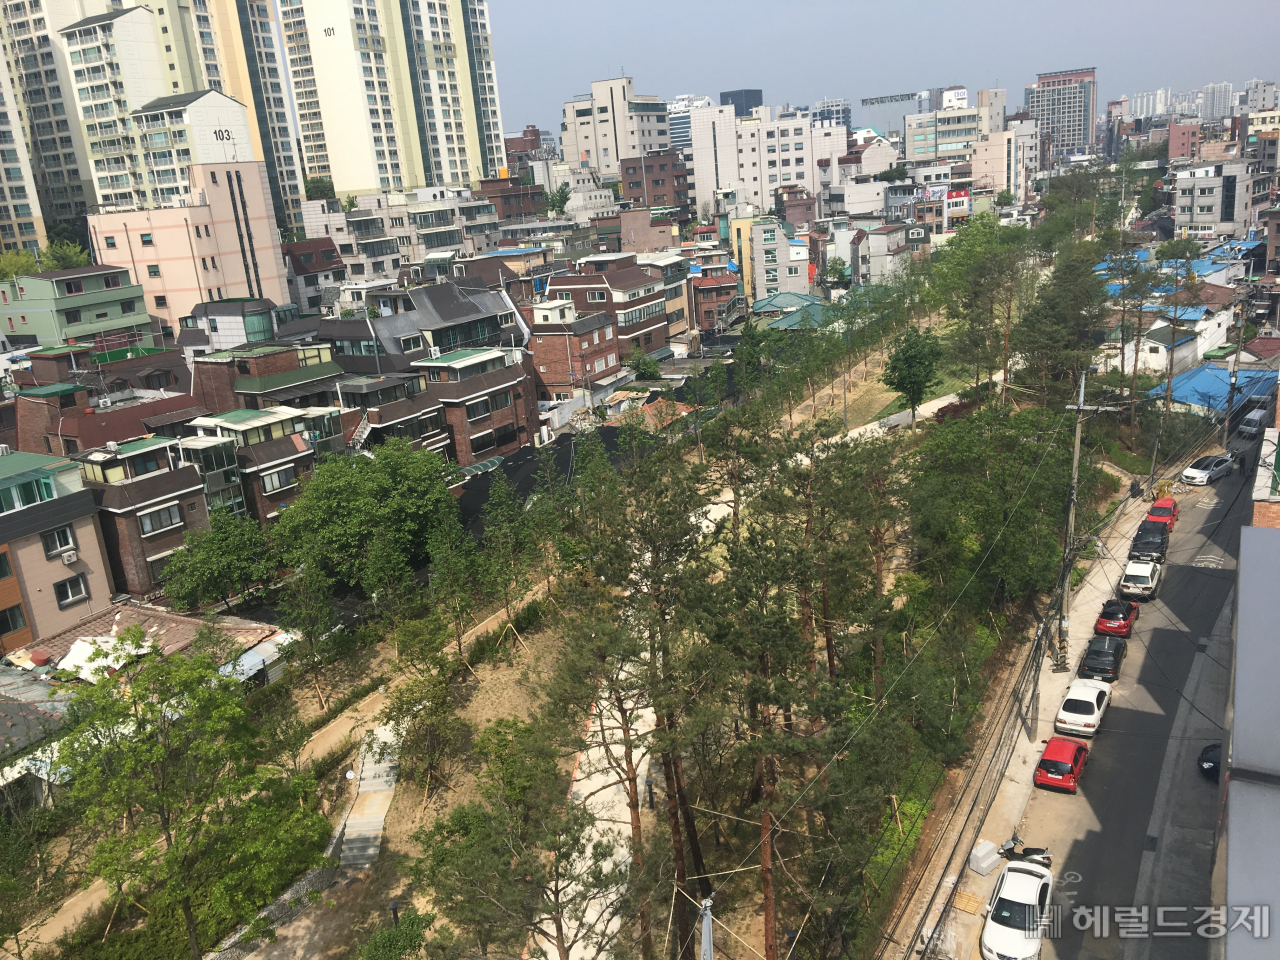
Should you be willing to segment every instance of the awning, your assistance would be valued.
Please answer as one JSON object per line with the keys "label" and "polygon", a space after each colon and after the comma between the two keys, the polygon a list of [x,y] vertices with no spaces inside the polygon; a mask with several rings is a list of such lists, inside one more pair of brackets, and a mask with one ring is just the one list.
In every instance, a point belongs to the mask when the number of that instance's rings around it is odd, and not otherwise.
{"label": "awning", "polygon": [[442,262],[454,259],[457,255],[457,251],[442,251],[433,253],[426,254],[423,259],[423,263],[434,262]]}
{"label": "awning", "polygon": [[674,351],[669,347],[665,346],[646,355],[648,358],[659,362],[670,359],[675,357]]}
{"label": "awning", "polygon": [[266,667],[266,662],[262,655],[254,648],[244,653],[236,660],[225,664],[219,668],[219,673],[225,676],[230,676],[242,681],[247,680]]}
{"label": "awning", "polygon": [[191,407],[152,416],[140,418],[143,425],[153,428],[187,420],[200,416],[209,416],[209,411],[202,407]]}
{"label": "awning", "polygon": [[462,468],[463,475],[468,477],[491,471],[497,468],[503,462],[504,457],[500,456],[496,456],[467,467]]}
{"label": "awning", "polygon": [[322,379],[311,381],[306,384],[275,390],[264,391],[264,395],[273,400],[284,401],[309,396],[332,389],[336,381],[336,377],[331,380]]}

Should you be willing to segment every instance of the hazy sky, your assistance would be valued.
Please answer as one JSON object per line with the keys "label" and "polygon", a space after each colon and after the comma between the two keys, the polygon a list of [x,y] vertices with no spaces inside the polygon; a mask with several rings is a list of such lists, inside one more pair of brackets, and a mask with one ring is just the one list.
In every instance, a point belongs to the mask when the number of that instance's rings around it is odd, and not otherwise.
{"label": "hazy sky", "polygon": [[[1039,72],[1094,66],[1098,69],[1100,110],[1108,99],[1161,86],[1189,89],[1228,79],[1239,88],[1250,78],[1279,79],[1275,53],[1280,47],[1280,4],[1273,0],[1235,0],[1222,8],[1210,0],[1071,0],[1043,4],[1017,0],[913,0],[766,0],[490,0],[490,15],[505,131],[514,132],[531,122],[558,135],[563,102],[588,91],[592,80],[633,76],[637,92],[669,98],[683,93],[706,94],[718,102],[719,91],[747,87],[762,88],[765,103],[807,104],[824,97],[846,97],[853,101],[855,122],[897,127],[903,110],[894,106],[872,115],[857,104],[861,98],[905,93],[936,86],[1006,87],[1010,106],[1021,103],[1025,85]],[[1182,24],[1195,25],[1195,33],[1179,32]]]}

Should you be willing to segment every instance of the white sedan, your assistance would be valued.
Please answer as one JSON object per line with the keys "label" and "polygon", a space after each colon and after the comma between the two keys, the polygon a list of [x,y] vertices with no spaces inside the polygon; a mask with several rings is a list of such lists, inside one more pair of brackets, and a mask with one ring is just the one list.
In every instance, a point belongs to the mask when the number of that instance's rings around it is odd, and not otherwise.
{"label": "white sedan", "polygon": [[1089,679],[1076,679],[1071,683],[1055,719],[1055,731],[1063,734],[1086,737],[1092,737],[1097,733],[1111,698],[1111,685],[1105,682]]}
{"label": "white sedan", "polygon": [[985,919],[980,938],[980,952],[983,960],[1027,960],[1039,956],[1044,922],[1053,886],[1053,875],[1049,869],[1034,863],[1017,862],[1006,865],[998,879],[988,904],[984,910]]}
{"label": "white sedan", "polygon": [[1221,477],[1230,476],[1234,462],[1230,456],[1218,455],[1212,455],[1199,458],[1184,470],[1181,476],[1182,482],[1192,485],[1206,485]]}

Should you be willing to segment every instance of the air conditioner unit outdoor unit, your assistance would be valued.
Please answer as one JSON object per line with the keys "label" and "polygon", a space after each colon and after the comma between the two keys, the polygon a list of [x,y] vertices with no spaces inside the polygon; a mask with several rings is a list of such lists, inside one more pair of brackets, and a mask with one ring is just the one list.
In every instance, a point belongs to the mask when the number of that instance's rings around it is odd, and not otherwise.
{"label": "air conditioner unit outdoor unit", "polygon": [[76,551],[72,550],[64,552],[61,556],[63,564],[69,566],[75,563],[78,559]]}
{"label": "air conditioner unit outdoor unit", "polygon": [[108,398],[104,397],[99,401],[99,407],[102,408],[110,407],[112,405],[112,401]]}
{"label": "air conditioner unit outdoor unit", "polygon": [[[118,453],[120,448],[119,447],[119,443],[115,441],[108,441],[106,444],[106,449],[113,453]],[[103,401],[104,403],[107,401]]]}
{"label": "air conditioner unit outdoor unit", "polygon": [[428,348],[428,356],[432,359],[439,359],[441,355],[441,350],[439,347],[433,346]]}
{"label": "air conditioner unit outdoor unit", "polygon": [[12,451],[9,445],[5,444],[0,444],[0,456],[5,456],[10,455]]}

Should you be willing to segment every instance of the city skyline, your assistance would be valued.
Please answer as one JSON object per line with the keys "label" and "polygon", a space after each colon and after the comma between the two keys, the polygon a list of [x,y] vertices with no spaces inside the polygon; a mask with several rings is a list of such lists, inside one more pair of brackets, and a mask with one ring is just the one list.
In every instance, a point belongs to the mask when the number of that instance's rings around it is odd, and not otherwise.
{"label": "city skyline", "polygon": [[[1098,24],[1114,22],[1115,6],[1092,0],[1074,6],[1069,21],[1055,8],[1031,8],[1002,0],[980,4],[978,12],[987,11],[993,23],[1008,22],[1011,35],[1053,35],[1055,47],[1047,52],[1042,44],[1003,42],[999,30],[983,31],[975,42],[943,49],[937,58],[900,57],[894,44],[866,55],[856,48],[851,58],[797,58],[794,46],[785,56],[744,58],[707,56],[721,42],[724,50],[767,49],[776,42],[779,22],[773,7],[754,0],[691,7],[668,0],[653,0],[655,23],[674,17],[683,27],[677,37],[656,49],[645,31],[596,31],[585,26],[601,23],[599,6],[579,0],[566,0],[552,19],[537,5],[491,0],[494,50],[507,133],[533,123],[558,135],[561,104],[589,90],[592,81],[630,75],[638,92],[670,99],[682,94],[705,95],[717,100],[721,90],[761,87],[766,104],[810,104],[820,99],[846,97],[853,103],[853,125],[885,125],[902,121],[900,108],[864,109],[859,100],[963,83],[970,88],[1004,87],[1011,112],[1023,103],[1022,91],[1040,72],[1097,67],[1099,108],[1109,100],[1165,86],[1188,91],[1228,79],[1238,91],[1252,77],[1268,78],[1266,58],[1242,62],[1238,51],[1208,47],[1190,61],[1170,57],[1158,64],[1121,55],[1114,30],[1098,30]],[[817,0],[804,8],[804,23],[822,25],[823,36],[846,36],[860,44],[874,37],[892,38],[918,26],[916,15],[906,8],[864,7]],[[1140,0],[1127,6],[1125,19],[1115,29],[1167,19],[1200,7],[1184,0],[1162,3]],[[1259,0],[1243,0],[1243,14],[1256,28],[1259,50],[1280,40],[1280,25],[1267,15],[1274,7]],[[562,61],[541,56],[542,50],[572,40],[575,55]],[[539,83],[512,82],[536,74]]]}

